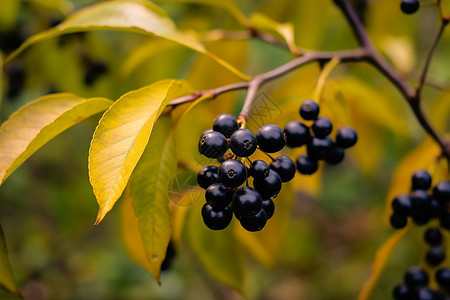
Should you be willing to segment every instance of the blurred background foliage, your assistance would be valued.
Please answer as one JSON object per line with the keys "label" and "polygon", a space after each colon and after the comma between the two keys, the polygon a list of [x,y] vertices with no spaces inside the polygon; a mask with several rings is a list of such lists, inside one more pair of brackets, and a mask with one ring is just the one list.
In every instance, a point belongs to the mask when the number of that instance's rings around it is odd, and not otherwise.
{"label": "blurred background foliage", "polygon": [[[174,208],[175,230],[174,235],[175,255],[168,269],[162,272],[162,286],[158,286],[153,277],[131,259],[120,236],[127,233],[121,226],[126,203],[119,202],[100,226],[93,227],[97,206],[87,175],[87,158],[90,139],[100,116],[95,116],[71,128],[43,147],[10,177],[0,189],[0,219],[8,243],[10,258],[16,278],[26,299],[241,299],[242,295],[228,286],[253,299],[354,299],[369,276],[375,252],[393,232],[387,221],[389,210],[386,200],[399,191],[408,191],[410,175],[415,168],[426,168],[433,172],[436,180],[448,176],[443,165],[435,161],[436,148],[426,138],[406,103],[388,81],[367,63],[338,65],[329,76],[321,98],[322,114],[330,118],[336,126],[351,125],[357,129],[360,140],[356,147],[349,151],[346,160],[338,166],[322,166],[321,172],[309,177],[300,175],[276,198],[276,212],[262,233],[250,234],[233,227],[221,232],[211,232],[202,224],[199,205]],[[131,33],[96,31],[70,34],[47,40],[32,46],[3,68],[3,96],[0,113],[1,122],[26,103],[48,93],[69,92],[85,97],[99,96],[116,99],[126,92],[165,78],[187,79],[196,90],[208,89],[239,81],[237,77],[210,59],[174,43]],[[376,46],[404,76],[414,83],[439,24],[438,9],[426,6],[413,16],[402,15],[397,0],[353,0],[354,4]],[[301,1],[285,0],[244,0],[237,5],[247,17],[258,11],[278,22],[293,23],[296,44],[303,48],[321,50],[349,49],[357,46],[346,21],[330,0]],[[28,37],[58,24],[74,11],[100,1],[88,0],[2,0],[0,4],[0,48],[5,58]],[[257,105],[248,126],[253,132],[264,123],[273,123],[282,127],[290,120],[299,118],[297,112],[301,101],[312,96],[321,69],[317,64],[310,64],[268,84],[258,95],[262,105]],[[231,92],[197,106],[181,122],[176,134],[180,173],[195,172],[208,162],[197,153],[198,135],[210,126],[218,113],[239,114],[245,92]],[[270,70],[294,58],[288,52],[256,40],[205,41],[208,50],[250,75]],[[243,30],[242,26],[222,7],[206,4],[213,1],[156,1],[176,23],[179,29],[197,32],[201,38],[214,29]],[[432,122],[442,132],[449,132],[450,90],[450,31],[446,30],[438,47],[429,74],[429,84],[424,91],[424,107]],[[400,281],[405,268],[420,261],[425,248],[421,240],[422,228],[412,228],[397,245],[370,299],[389,299],[392,287]],[[400,163],[413,149],[417,149],[412,159]],[[293,158],[299,151],[285,150]],[[179,195],[175,193],[172,203],[178,201]]]}

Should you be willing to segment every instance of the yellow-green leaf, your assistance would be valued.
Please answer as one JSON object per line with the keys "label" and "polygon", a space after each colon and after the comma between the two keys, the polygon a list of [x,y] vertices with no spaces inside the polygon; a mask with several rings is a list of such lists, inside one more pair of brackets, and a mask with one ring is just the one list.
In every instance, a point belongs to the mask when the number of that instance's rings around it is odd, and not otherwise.
{"label": "yellow-green leaf", "polygon": [[260,13],[253,13],[250,18],[250,24],[254,27],[259,31],[266,32],[277,35],[284,39],[291,53],[298,56],[298,49],[295,43],[294,27],[292,23],[279,23],[265,15]]}
{"label": "yellow-green leaf", "polygon": [[151,272],[160,284],[160,277],[161,265],[165,257],[167,247],[169,243],[172,231],[171,218],[171,214],[169,208],[168,184],[175,174],[177,166],[177,162],[174,139],[171,128],[171,118],[163,115],[156,123],[151,135],[148,145],[141,158],[130,180],[129,189],[129,193],[137,219],[146,255],[149,262]]}
{"label": "yellow-green leaf", "polygon": [[94,133],[89,153],[89,178],[99,205],[99,211],[95,224],[99,223],[114,205],[121,195],[149,140],[154,124],[169,101],[181,95],[191,93],[191,88],[184,82],[173,80],[162,80],[146,87],[127,93],[118,99],[102,117]]}
{"label": "yellow-green leaf", "polygon": [[192,207],[187,220],[187,238],[191,248],[208,273],[221,282],[243,293],[245,284],[245,268],[244,251],[234,236],[232,228],[236,219],[225,229],[220,231],[215,231],[207,228],[203,221],[201,214],[201,208],[205,201],[199,201],[198,204]]}
{"label": "yellow-green leaf", "polygon": [[41,147],[50,140],[65,130],[90,116],[106,110],[112,103],[112,101],[104,98],[82,98],[72,94],[64,93],[53,94],[42,97],[24,106],[15,113],[11,115],[9,119],[3,123],[0,129],[0,177],[1,183],[28,158]]}
{"label": "yellow-green leaf", "polygon": [[232,72],[242,79],[248,79],[250,78],[222,59],[207,51],[205,47],[199,42],[195,36],[178,31],[173,21],[159,8],[155,5],[149,2],[137,1],[124,1],[120,0],[97,3],[74,13],[62,23],[55,27],[35,35],[26,40],[20,47],[7,58],[7,62],[11,60],[29,46],[44,40],[64,34],[83,31],[104,30],[113,30],[124,31],[154,36],[175,42],[206,55]]}
{"label": "yellow-green leaf", "polygon": [[0,289],[5,289],[14,295],[11,295],[11,299],[22,298],[18,296],[22,295],[21,294],[18,286],[16,282],[10,262],[8,256],[8,252],[5,238],[3,230],[1,226],[0,227],[0,285]]}
{"label": "yellow-green leaf", "polygon": [[1,108],[3,92],[3,80],[4,76],[3,59],[3,55],[1,51],[0,52],[0,66],[2,66],[2,67],[0,71],[0,108]]}
{"label": "yellow-green leaf", "polygon": [[[71,12],[74,8],[74,5],[68,0],[23,0],[26,1],[31,2],[56,11],[64,15],[66,15]],[[20,1],[14,0],[15,1],[19,2]]]}
{"label": "yellow-green leaf", "polygon": [[1,2],[0,17],[0,27],[5,28],[9,28],[13,27],[16,20],[16,18],[20,9],[20,1],[16,0],[2,0]]}
{"label": "yellow-green leaf", "polygon": [[357,298],[359,300],[368,300],[370,296],[372,291],[376,284],[383,270],[393,251],[398,243],[405,234],[409,228],[409,226],[405,228],[394,233],[377,251],[374,261],[372,265],[372,271],[371,275],[365,283]]}

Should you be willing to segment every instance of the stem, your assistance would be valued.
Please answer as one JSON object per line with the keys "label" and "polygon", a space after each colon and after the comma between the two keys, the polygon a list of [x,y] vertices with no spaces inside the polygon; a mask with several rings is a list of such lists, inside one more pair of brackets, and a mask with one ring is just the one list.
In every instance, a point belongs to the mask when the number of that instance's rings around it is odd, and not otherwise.
{"label": "stem", "polygon": [[324,68],[320,74],[317,83],[316,88],[313,94],[313,99],[317,99],[317,101],[320,101],[322,94],[322,92],[326,82],[326,80],[329,76],[331,72],[340,62],[341,61],[337,58],[333,58],[330,62],[326,64]]}

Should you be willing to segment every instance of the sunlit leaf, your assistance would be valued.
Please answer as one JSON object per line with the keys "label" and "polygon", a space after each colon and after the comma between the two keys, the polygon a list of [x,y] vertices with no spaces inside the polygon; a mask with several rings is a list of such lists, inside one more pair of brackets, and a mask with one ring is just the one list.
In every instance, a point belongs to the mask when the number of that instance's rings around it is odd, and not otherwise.
{"label": "sunlit leaf", "polygon": [[207,228],[203,221],[201,214],[201,209],[204,202],[200,200],[197,205],[193,206],[188,216],[186,232],[189,244],[198,259],[202,264],[206,271],[212,276],[223,283],[241,292],[241,294],[244,290],[245,280],[245,270],[244,251],[233,235],[232,227],[235,220],[224,230],[220,231],[215,231]]}
{"label": "sunlit leaf", "polygon": [[374,261],[372,265],[372,271],[371,275],[365,283],[357,298],[359,300],[368,300],[370,297],[372,291],[381,275],[383,270],[393,251],[398,243],[408,230],[409,226],[396,232],[377,250]]}
{"label": "sunlit leaf", "polygon": [[119,198],[125,187],[149,140],[154,124],[166,106],[168,102],[178,96],[191,93],[191,88],[184,82],[173,80],[162,80],[146,87],[128,93],[119,98],[103,116],[94,133],[89,153],[89,178],[99,205],[99,211],[95,224],[99,223]]}
{"label": "sunlit leaf", "polygon": [[171,121],[169,117],[161,116],[156,123],[151,135],[148,145],[141,158],[130,180],[129,189],[129,196],[132,202],[134,212],[138,220],[138,224],[151,273],[155,276],[156,280],[160,283],[160,277],[161,265],[164,259],[171,235],[172,230],[171,221],[171,215],[169,209],[168,183],[174,177],[177,166],[177,163],[174,140],[171,130]]}
{"label": "sunlit leaf", "polygon": [[8,252],[5,238],[3,230],[1,226],[0,227],[0,285],[0,289],[5,289],[14,295],[10,295],[10,299],[16,299],[20,298],[21,294],[13,273],[13,272],[8,256]]}
{"label": "sunlit leaf", "polygon": [[3,123],[0,129],[0,177],[2,182],[29,157],[47,142],[68,128],[91,116],[107,109],[112,103],[112,101],[104,98],[92,98],[88,99],[79,97],[75,95],[66,93],[53,94],[42,97],[24,106],[15,113],[11,115],[9,119]]}
{"label": "sunlit leaf", "polygon": [[113,30],[124,31],[154,36],[175,42],[206,55],[232,72],[242,79],[248,79],[250,78],[222,59],[207,51],[205,47],[192,35],[178,31],[173,21],[159,8],[149,2],[135,1],[124,1],[118,0],[98,3],[76,12],[68,18],[62,23],[55,27],[35,35],[26,40],[21,46],[6,59],[10,61],[16,56],[29,46],[44,40],[64,34],[77,32],[99,30]]}
{"label": "sunlit leaf", "polygon": [[271,33],[276,35],[284,39],[291,53],[295,55],[299,55],[297,47],[295,43],[294,32],[294,27],[292,23],[279,23],[265,15],[260,13],[255,13],[251,15],[250,20],[251,25],[259,31]]}

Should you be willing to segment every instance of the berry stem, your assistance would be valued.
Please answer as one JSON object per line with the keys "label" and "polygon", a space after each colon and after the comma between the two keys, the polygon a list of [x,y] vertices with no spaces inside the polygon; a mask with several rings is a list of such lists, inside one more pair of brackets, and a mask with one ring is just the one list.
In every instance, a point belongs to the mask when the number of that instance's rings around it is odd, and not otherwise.
{"label": "berry stem", "polygon": [[331,59],[329,63],[326,64],[319,76],[315,90],[314,90],[312,99],[316,99],[319,103],[322,95],[322,93],[323,89],[325,85],[326,81],[330,74],[333,69],[340,63],[339,59],[335,57],[335,58]]}

